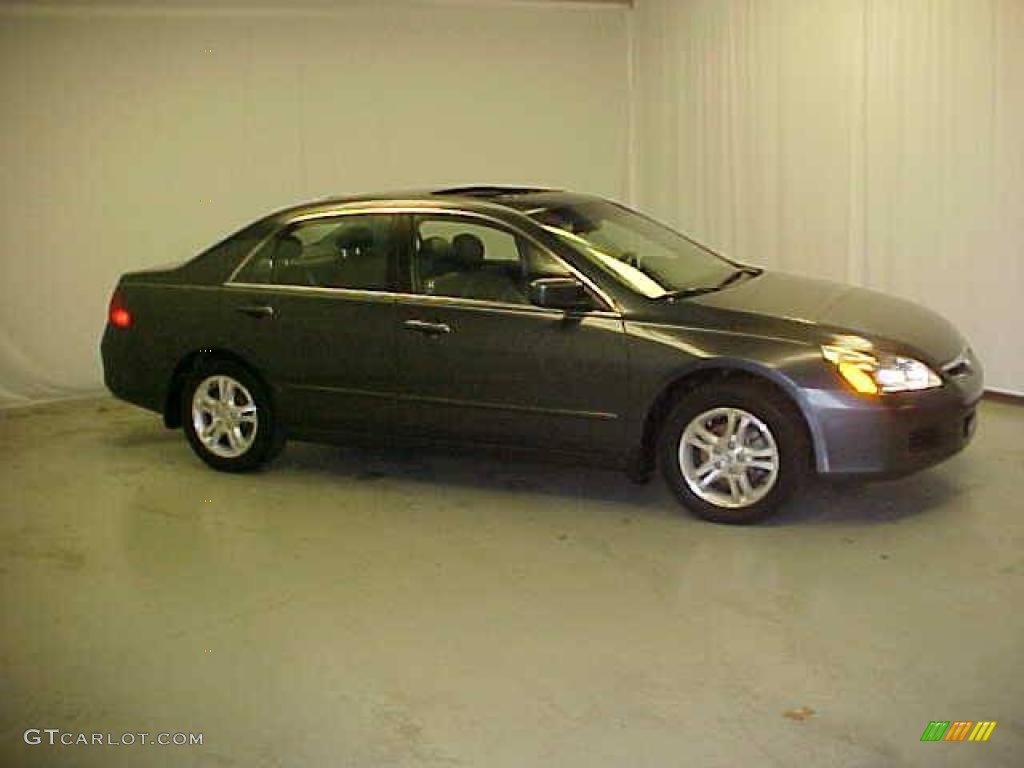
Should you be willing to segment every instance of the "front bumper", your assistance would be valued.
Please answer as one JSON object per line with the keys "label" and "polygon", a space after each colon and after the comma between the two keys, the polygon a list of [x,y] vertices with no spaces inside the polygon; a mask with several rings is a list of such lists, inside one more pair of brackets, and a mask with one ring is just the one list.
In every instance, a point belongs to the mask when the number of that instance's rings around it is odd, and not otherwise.
{"label": "front bumper", "polygon": [[969,391],[949,385],[933,391],[870,398],[844,392],[820,391],[815,393],[813,409],[817,424],[816,456],[818,473],[829,477],[860,476],[893,477],[909,474],[941,462],[962,450],[973,438],[977,425],[976,407],[981,394],[980,383]]}

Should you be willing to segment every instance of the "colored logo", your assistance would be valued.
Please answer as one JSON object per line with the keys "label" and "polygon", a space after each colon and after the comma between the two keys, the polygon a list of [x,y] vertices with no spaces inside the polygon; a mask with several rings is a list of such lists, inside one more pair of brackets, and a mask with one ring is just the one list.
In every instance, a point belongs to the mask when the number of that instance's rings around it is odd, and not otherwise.
{"label": "colored logo", "polygon": [[997,723],[996,721],[931,721],[926,728],[920,739],[922,741],[987,741]]}

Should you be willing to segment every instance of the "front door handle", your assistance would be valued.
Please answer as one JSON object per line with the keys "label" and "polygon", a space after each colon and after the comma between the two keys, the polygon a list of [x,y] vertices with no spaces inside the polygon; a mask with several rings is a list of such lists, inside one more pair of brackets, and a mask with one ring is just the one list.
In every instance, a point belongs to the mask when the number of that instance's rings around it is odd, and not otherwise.
{"label": "front door handle", "polygon": [[274,317],[275,311],[273,307],[266,305],[244,305],[236,308],[238,312],[257,319],[270,318]]}
{"label": "front door handle", "polygon": [[413,319],[404,321],[403,326],[406,330],[416,331],[431,336],[436,336],[451,333],[451,328],[448,324],[440,322],[431,322]]}

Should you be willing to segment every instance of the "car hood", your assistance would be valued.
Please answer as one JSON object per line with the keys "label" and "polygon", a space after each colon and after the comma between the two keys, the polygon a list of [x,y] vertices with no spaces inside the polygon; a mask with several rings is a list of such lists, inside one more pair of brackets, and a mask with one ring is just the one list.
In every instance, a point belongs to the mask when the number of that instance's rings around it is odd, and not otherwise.
{"label": "car hood", "polygon": [[909,347],[935,364],[942,364],[954,358],[963,351],[966,342],[954,326],[938,314],[912,302],[871,290],[831,281],[809,278],[782,272],[765,271],[759,275],[721,291],[693,298],[695,302],[704,306],[820,326],[826,332],[861,336],[882,346]]}

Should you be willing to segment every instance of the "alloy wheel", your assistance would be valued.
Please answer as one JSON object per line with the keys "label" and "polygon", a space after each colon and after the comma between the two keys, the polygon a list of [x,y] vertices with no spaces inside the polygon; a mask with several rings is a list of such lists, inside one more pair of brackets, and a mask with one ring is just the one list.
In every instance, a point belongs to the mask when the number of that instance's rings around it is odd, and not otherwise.
{"label": "alloy wheel", "polygon": [[230,376],[220,374],[204,378],[196,388],[193,395],[191,407],[192,424],[196,435],[206,450],[219,457],[230,459],[240,457],[250,450],[255,440],[259,425],[259,417],[254,397],[244,385]]}
{"label": "alloy wheel", "polygon": [[691,420],[681,435],[678,448],[679,466],[686,484],[695,495],[712,505],[724,508],[744,508],[757,503],[769,493],[778,479],[780,458],[776,440],[763,420],[742,409],[733,407],[720,407],[704,411]]}

